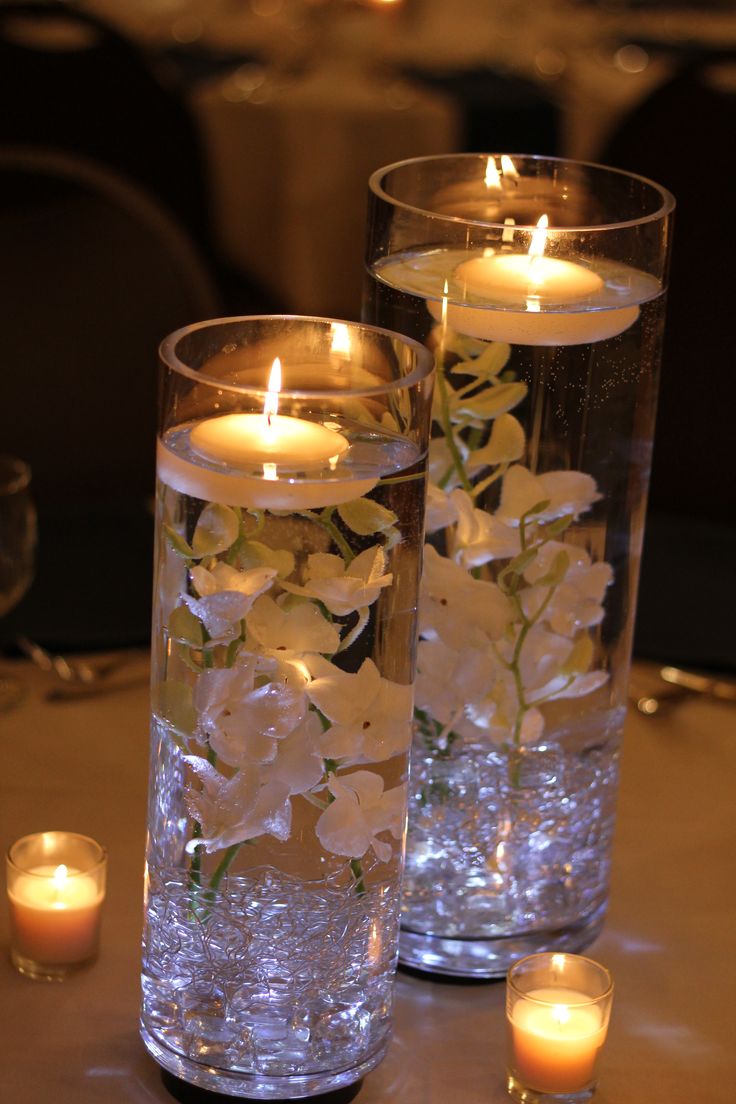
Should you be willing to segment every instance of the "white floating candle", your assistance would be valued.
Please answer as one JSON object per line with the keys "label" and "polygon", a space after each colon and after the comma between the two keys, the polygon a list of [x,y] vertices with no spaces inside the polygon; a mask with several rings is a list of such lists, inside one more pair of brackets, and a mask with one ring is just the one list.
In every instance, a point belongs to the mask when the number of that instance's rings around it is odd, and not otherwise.
{"label": "white floating candle", "polygon": [[[194,425],[189,434],[190,455],[184,456],[160,441],[157,454],[159,477],[172,488],[188,495],[228,505],[285,510],[311,509],[326,505],[337,504],[365,494],[375,485],[376,480],[342,479],[334,475],[339,460],[348,450],[349,442],[339,430],[323,423],[278,414],[278,397],[281,381],[281,366],[277,357],[274,362],[262,413],[234,413],[208,418]],[[222,471],[196,463],[197,457],[222,466]],[[299,478],[289,478],[289,473],[298,473]],[[262,475],[251,474],[260,467]]]}
{"label": "white floating candle", "polygon": [[[447,303],[447,322],[456,331],[473,337],[529,345],[570,345],[601,341],[625,331],[636,321],[639,313],[638,304],[612,305],[604,280],[594,268],[566,259],[544,255],[547,233],[547,218],[542,215],[533,234],[529,251],[525,253],[488,250],[459,264],[453,274],[453,284],[464,297],[472,296],[473,304]],[[429,302],[430,313],[439,321],[443,305]],[[645,275],[621,268],[621,274],[629,273],[632,279],[646,282]]]}

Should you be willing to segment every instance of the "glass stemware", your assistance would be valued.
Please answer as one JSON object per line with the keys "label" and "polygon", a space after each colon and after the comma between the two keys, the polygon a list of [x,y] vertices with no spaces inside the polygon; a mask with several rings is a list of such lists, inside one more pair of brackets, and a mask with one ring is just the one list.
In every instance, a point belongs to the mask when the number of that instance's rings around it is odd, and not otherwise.
{"label": "glass stemware", "polygon": [[[18,604],[30,587],[34,575],[37,528],[36,510],[30,493],[31,469],[27,463],[15,457],[0,455],[0,618],[4,616]],[[15,678],[3,675],[0,679],[0,712],[17,704],[22,694],[22,684]]]}

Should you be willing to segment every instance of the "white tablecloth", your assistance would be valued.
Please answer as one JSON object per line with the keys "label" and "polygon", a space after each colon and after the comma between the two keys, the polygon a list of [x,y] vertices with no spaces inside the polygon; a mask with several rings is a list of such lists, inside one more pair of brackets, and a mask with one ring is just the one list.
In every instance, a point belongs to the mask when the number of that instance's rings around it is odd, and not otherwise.
{"label": "white tablecloth", "polygon": [[[736,763],[736,709],[704,698],[691,698],[658,719],[632,714],[627,722],[610,913],[603,934],[588,952],[612,969],[616,986],[612,1025],[602,1061],[596,1104],[732,1104],[736,1065],[733,1037],[736,985],[734,952],[736,823],[733,814],[733,780]],[[76,830],[102,841],[109,849],[109,884],[99,961],[62,984],[33,983],[16,973],[5,956],[0,965],[2,1001],[3,1099],[16,1104],[163,1104],[172,1100],[137,1035],[142,880],[148,751],[146,690],[142,687],[79,703],[48,703],[42,698],[49,678],[21,663],[14,666],[30,688],[24,706],[0,716],[4,768],[0,780],[0,841],[5,848],[20,835],[49,828]],[[385,1062],[366,1079],[357,1098],[359,1104],[504,1104],[504,983],[460,984],[398,974],[394,1036]],[[0,941],[7,950],[7,918],[3,909]],[[134,671],[145,672],[146,657],[141,654]]]}
{"label": "white tablecloth", "polygon": [[193,102],[206,148],[217,239],[224,254],[235,267],[255,277],[283,301],[277,309],[342,318],[359,319],[365,245],[368,178],[376,168],[404,158],[448,152],[457,147],[459,114],[449,98],[390,76],[350,65],[337,56],[304,75],[283,81],[270,77],[252,87],[253,66],[195,89]]}

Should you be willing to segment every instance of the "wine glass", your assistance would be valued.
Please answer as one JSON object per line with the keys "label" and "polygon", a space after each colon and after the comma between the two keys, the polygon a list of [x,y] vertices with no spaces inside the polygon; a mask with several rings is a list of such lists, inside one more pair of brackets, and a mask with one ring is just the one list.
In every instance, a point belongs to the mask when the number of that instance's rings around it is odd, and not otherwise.
{"label": "wine glass", "polygon": [[[31,469],[25,461],[6,455],[0,455],[0,617],[4,616],[18,604],[29,588],[34,575],[37,520],[35,507],[30,493]],[[22,695],[22,684],[15,678],[0,675],[0,712],[16,705]]]}

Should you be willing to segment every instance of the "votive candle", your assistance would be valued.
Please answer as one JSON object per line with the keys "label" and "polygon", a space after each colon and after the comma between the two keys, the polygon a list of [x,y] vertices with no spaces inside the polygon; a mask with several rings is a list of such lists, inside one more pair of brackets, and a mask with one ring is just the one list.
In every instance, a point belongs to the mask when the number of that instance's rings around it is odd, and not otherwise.
{"label": "votive candle", "polygon": [[19,971],[35,979],[60,980],[72,970],[94,958],[98,948],[102,904],[105,896],[106,853],[100,845],[88,837],[69,832],[49,831],[24,837],[12,845],[7,855],[7,887],[11,932],[11,959]]}
{"label": "votive candle", "polygon": [[529,956],[514,965],[507,978],[508,1072],[507,1088],[511,1096],[530,1104],[536,1100],[574,1098],[583,1101],[593,1095],[597,1059],[606,1039],[613,989],[610,974],[603,966],[585,957],[563,953],[545,953]]}

